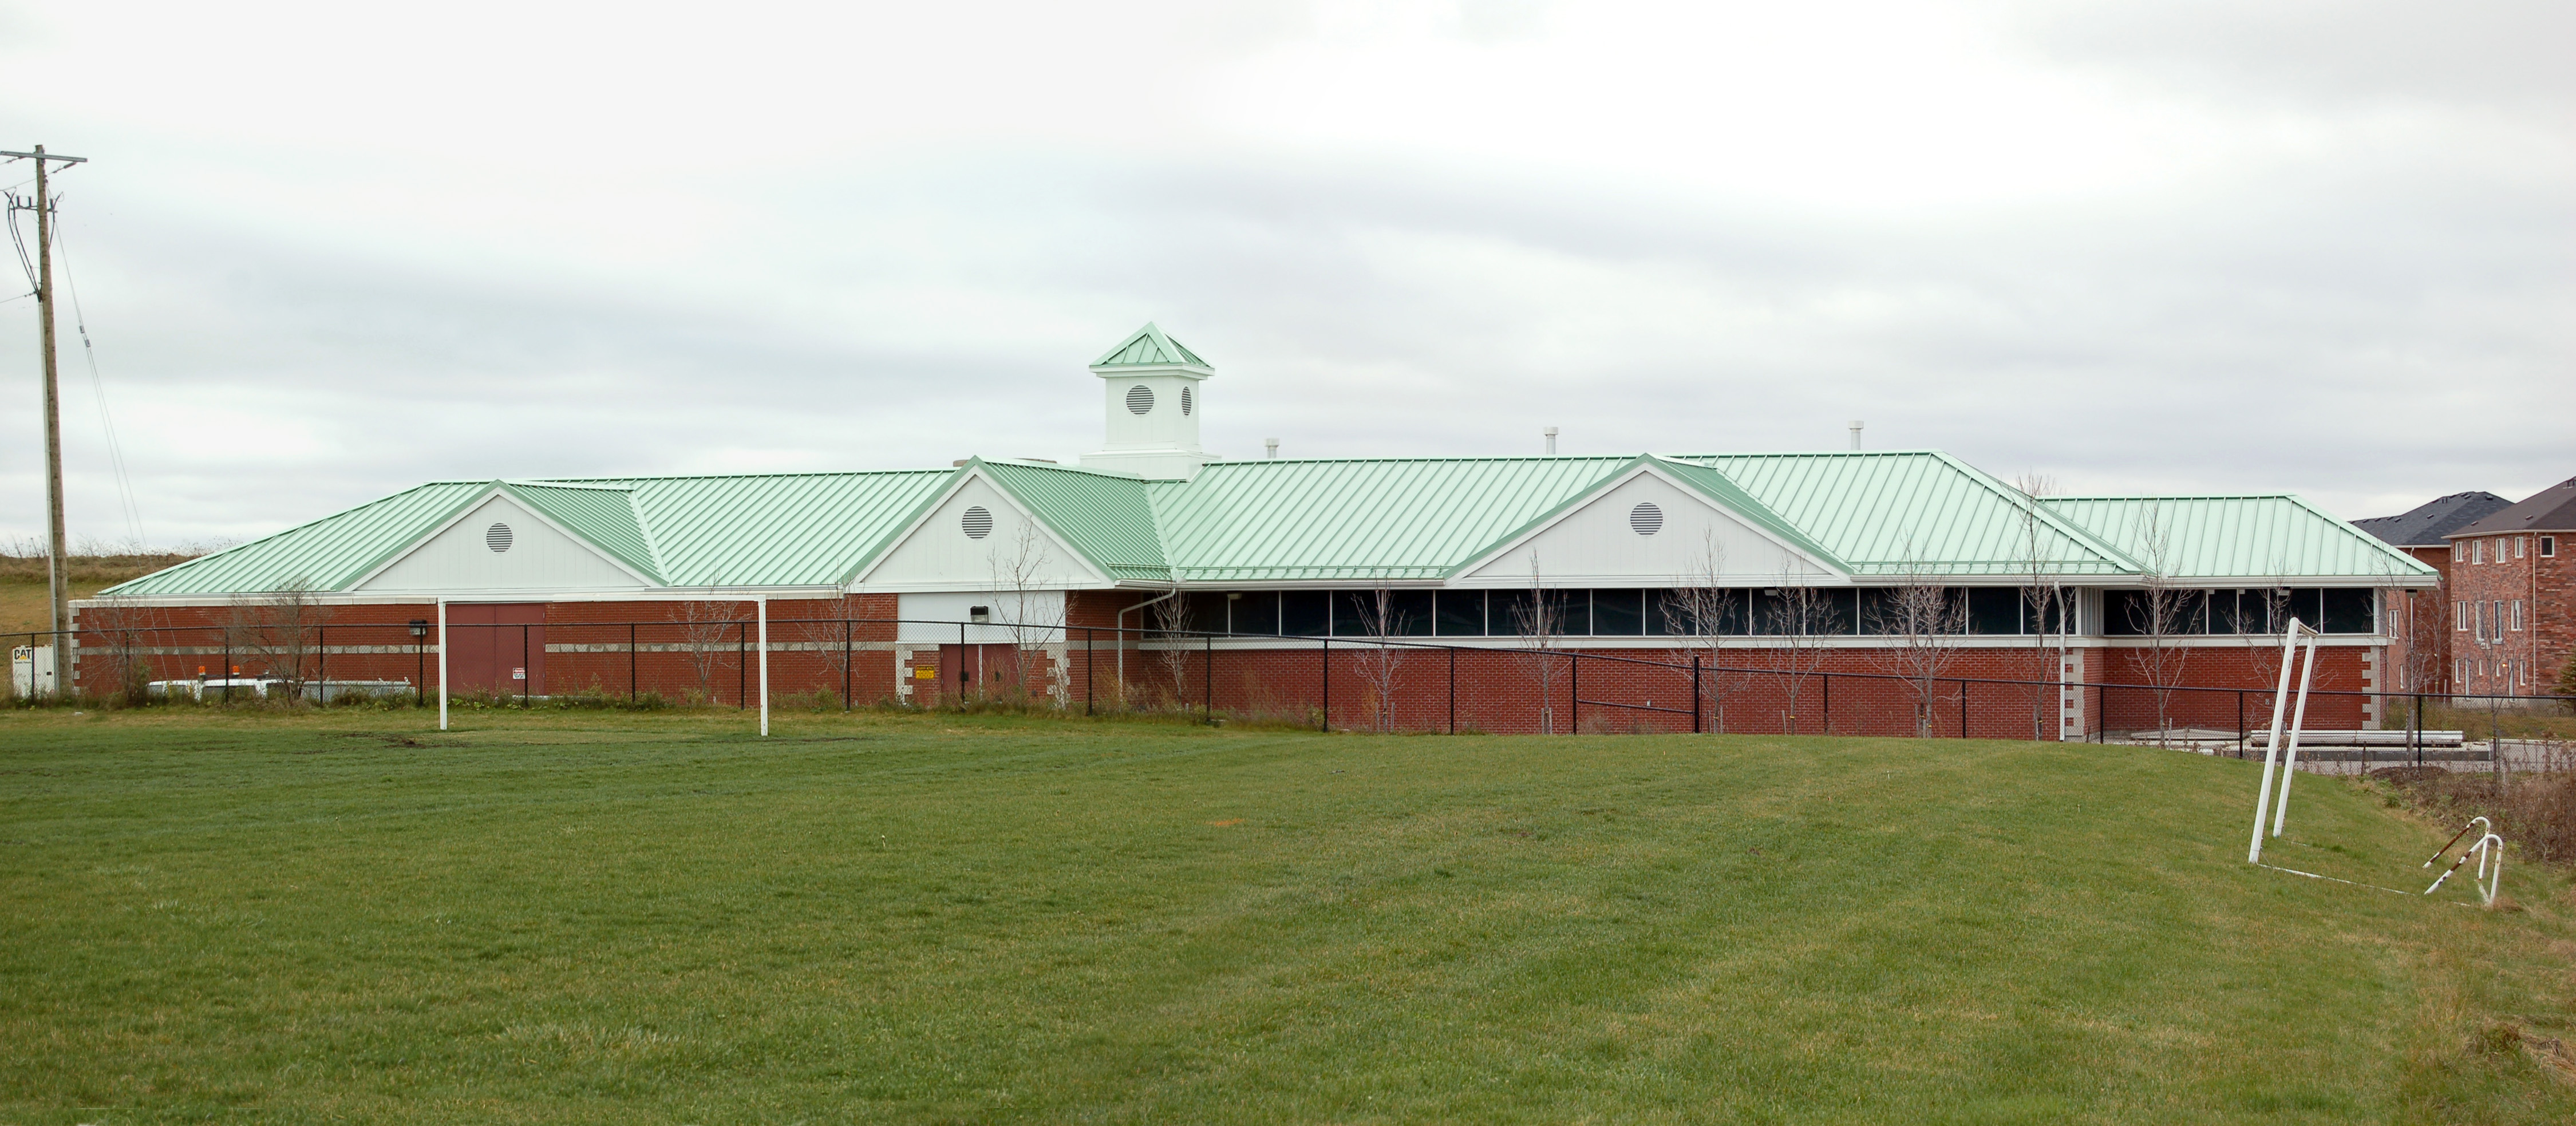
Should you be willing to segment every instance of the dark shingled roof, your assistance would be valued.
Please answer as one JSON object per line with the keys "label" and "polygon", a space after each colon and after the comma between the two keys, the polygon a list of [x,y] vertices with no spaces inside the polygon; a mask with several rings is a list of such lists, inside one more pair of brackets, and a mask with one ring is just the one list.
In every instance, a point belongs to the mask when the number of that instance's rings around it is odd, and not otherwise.
{"label": "dark shingled roof", "polygon": [[2576,478],[2572,478],[2447,534],[2454,536],[2466,536],[2527,531],[2576,531]]}
{"label": "dark shingled roof", "polygon": [[2401,515],[2355,520],[2353,525],[2392,545],[2441,547],[2446,545],[2443,537],[2510,506],[2512,502],[2492,493],[2477,491],[2449,495],[2426,503]]}

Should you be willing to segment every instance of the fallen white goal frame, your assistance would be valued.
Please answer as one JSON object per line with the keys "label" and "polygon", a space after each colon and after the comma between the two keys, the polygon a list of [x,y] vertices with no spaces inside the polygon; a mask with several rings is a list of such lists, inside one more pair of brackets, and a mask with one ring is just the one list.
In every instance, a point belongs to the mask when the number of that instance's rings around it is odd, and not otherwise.
{"label": "fallen white goal frame", "polygon": [[[2320,634],[2293,617],[2284,633],[2281,667],[2254,818],[2248,862],[2260,865],[2268,815],[2271,836],[2279,836],[2285,824],[2291,781],[2294,776],[2299,734],[2310,689]],[[2290,682],[2294,659],[2302,656],[2296,702],[2289,720],[2287,758],[2283,758],[2284,710],[2290,703]],[[2277,766],[2280,776],[2278,800],[2274,802],[2273,785]],[[2303,635],[2307,642],[2303,653],[2298,645]]]}

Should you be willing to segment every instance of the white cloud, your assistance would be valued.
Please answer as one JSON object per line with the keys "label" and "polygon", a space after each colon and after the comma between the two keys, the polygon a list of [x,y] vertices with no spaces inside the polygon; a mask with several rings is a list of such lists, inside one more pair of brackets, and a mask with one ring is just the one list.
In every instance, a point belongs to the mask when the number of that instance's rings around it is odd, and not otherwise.
{"label": "white cloud", "polygon": [[[1237,455],[1276,435],[1304,454],[1524,452],[1554,423],[1572,451],[1836,446],[1846,419],[1867,418],[1872,445],[1943,446],[2003,474],[2034,467],[2082,488],[2296,489],[2354,517],[2473,487],[2516,495],[2567,475],[2562,424],[2545,409],[2571,358],[2569,77],[2549,59],[2568,19],[2552,6],[2265,5],[1490,4],[618,6],[89,5],[0,9],[0,140],[93,157],[62,180],[70,255],[155,541],[251,536],[435,477],[933,466],[967,454],[1075,456],[1096,440],[1097,392],[1080,366],[1134,323],[1153,318],[1216,361],[1208,435]],[[0,303],[0,366],[23,391],[0,402],[0,467],[0,536],[39,528],[32,302]],[[75,533],[114,539],[121,524],[86,392],[66,396]]]}

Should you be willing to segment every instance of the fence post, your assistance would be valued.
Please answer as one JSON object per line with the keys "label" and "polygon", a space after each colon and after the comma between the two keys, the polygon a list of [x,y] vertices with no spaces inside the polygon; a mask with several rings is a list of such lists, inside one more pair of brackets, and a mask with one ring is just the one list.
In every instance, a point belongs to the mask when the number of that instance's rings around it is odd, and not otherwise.
{"label": "fence post", "polygon": [[1330,690],[1329,634],[1321,639],[1320,649],[1322,666],[1321,673],[1321,703],[1319,731],[1329,732]]}
{"label": "fence post", "polygon": [[853,669],[853,653],[852,636],[854,629],[854,621],[846,616],[843,620],[844,630],[843,690],[844,708],[845,713],[852,711]]}
{"label": "fence post", "polygon": [[1203,681],[1203,690],[1205,719],[1210,726],[1214,726],[1213,705],[1213,633],[1204,634]]}
{"label": "fence post", "polygon": [[232,687],[232,672],[229,630],[225,630],[222,646],[222,663],[219,667],[219,671],[224,681],[222,699],[225,704],[229,703]]}
{"label": "fence post", "polygon": [[520,666],[521,678],[521,703],[523,710],[527,707],[530,689],[533,677],[529,660],[530,626],[522,623],[522,666]]}
{"label": "fence post", "polygon": [[2413,716],[2410,737],[2416,766],[2421,767],[2423,763],[2422,738],[2423,727],[2424,697],[2420,692],[2414,696]]}
{"label": "fence post", "polygon": [[317,623],[316,630],[317,639],[316,656],[317,705],[327,703],[327,627]]}
{"label": "fence post", "polygon": [[1456,681],[1457,647],[1453,645],[1448,646],[1448,734],[1456,735]]}
{"label": "fence post", "polygon": [[1702,725],[1701,702],[1701,656],[1694,652],[1691,658],[1690,687],[1692,702],[1691,721],[1693,734],[1700,733]]}
{"label": "fence post", "polygon": [[[1833,682],[1832,673],[1822,673],[1822,688],[1820,713],[1820,734],[1830,736],[1830,689]],[[1796,717],[1792,714],[1792,732],[1794,735],[1794,721]]]}
{"label": "fence post", "polygon": [[2238,738],[2237,752],[2239,759],[2243,758],[2247,732],[2245,728],[2245,691],[2239,688],[2236,692],[2236,726]]}
{"label": "fence post", "polygon": [[1964,740],[1969,737],[1969,706],[1968,697],[1971,686],[1969,682],[1964,680],[1960,682],[1961,692],[1961,711],[1960,738]]}
{"label": "fence post", "polygon": [[1096,652],[1094,647],[1095,627],[1084,627],[1086,637],[1085,652],[1085,712],[1087,716],[1094,714],[1094,688],[1096,680]]}

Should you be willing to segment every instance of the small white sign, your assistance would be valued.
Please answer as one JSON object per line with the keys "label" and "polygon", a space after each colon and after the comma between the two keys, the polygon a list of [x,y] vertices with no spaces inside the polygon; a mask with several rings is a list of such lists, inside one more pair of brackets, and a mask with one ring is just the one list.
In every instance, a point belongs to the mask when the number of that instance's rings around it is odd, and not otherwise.
{"label": "small white sign", "polygon": [[527,680],[526,671],[524,667],[514,667],[512,680]]}

